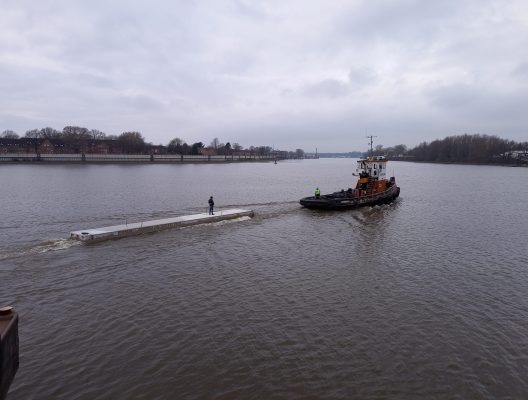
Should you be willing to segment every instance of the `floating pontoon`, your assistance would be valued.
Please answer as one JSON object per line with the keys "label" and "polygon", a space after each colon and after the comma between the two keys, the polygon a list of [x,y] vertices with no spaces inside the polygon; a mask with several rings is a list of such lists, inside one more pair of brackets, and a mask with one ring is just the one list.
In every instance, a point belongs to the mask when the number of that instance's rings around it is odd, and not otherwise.
{"label": "floating pontoon", "polygon": [[203,214],[196,214],[156,220],[133,223],[127,223],[123,225],[110,226],[106,227],[76,231],[71,232],[70,237],[74,239],[89,243],[112,239],[114,239],[146,233],[159,231],[167,229],[221,221],[243,217],[251,217],[255,214],[252,210],[236,209],[216,211],[213,215]]}

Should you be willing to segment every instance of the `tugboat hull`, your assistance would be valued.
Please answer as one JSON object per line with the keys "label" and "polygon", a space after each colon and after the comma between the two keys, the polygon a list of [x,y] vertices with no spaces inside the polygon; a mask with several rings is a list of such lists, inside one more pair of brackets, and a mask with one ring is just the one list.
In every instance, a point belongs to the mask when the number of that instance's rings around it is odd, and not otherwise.
{"label": "tugboat hull", "polygon": [[338,192],[317,197],[313,196],[303,198],[300,200],[300,204],[305,207],[313,209],[326,209],[331,210],[352,209],[365,206],[372,206],[390,203],[399,196],[400,190],[398,186],[395,185],[383,192],[369,195],[359,196],[348,196],[346,192]]}

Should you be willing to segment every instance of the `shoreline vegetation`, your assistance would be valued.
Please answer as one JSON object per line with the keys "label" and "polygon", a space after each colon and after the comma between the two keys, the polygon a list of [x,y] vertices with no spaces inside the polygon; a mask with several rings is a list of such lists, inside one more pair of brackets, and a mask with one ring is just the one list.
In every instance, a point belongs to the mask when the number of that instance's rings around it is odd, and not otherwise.
{"label": "shoreline vegetation", "polygon": [[[182,139],[177,137],[171,140],[167,145],[147,143],[141,133],[136,131],[124,132],[119,135],[109,135],[98,130],[75,126],[66,126],[60,131],[49,127],[27,131],[23,137],[10,130],[6,130],[0,133],[0,156],[4,155],[5,162],[10,158],[14,161],[39,161],[62,158],[61,162],[76,161],[92,161],[97,157],[99,162],[105,162],[112,159],[125,162],[133,161],[135,155],[136,161],[143,161],[142,156],[146,156],[148,161],[163,160],[177,162],[193,162],[199,160],[216,161],[240,161],[278,159],[296,159],[305,158],[305,153],[303,149],[292,151],[279,150],[268,146],[250,146],[245,148],[238,143],[222,143],[218,138],[214,138],[208,146],[201,141],[188,144]],[[47,157],[52,154],[61,157]],[[7,158],[6,154],[14,156]]]}
{"label": "shoreline vegetation", "polygon": [[49,127],[27,131],[24,137],[20,137],[15,131],[7,130],[0,133],[0,162],[97,162],[101,163],[110,162],[172,162],[177,163],[262,161],[313,158],[357,158],[369,155],[384,156],[393,161],[404,161],[449,164],[528,166],[528,142],[517,142],[493,136],[480,134],[451,136],[428,143],[424,142],[409,150],[404,144],[386,148],[381,145],[376,146],[370,154],[356,151],[339,153],[306,153],[301,149],[290,151],[279,150],[268,146],[250,146],[246,149],[238,143],[222,143],[215,137],[207,147],[202,141],[188,144],[182,138],[174,138],[166,146],[147,143],[141,133],[136,131],[124,132],[119,135],[108,135],[98,130],[75,126],[65,126],[61,132]]}
{"label": "shoreline vegetation", "polygon": [[428,143],[424,142],[411,149],[407,149],[407,146],[402,144],[386,148],[381,145],[376,146],[372,153],[359,153],[355,152],[345,153],[320,153],[319,157],[337,157],[342,158],[372,155],[377,156],[383,156],[392,161],[403,161],[450,164],[495,165],[520,166],[528,166],[528,142],[521,143],[493,136],[477,134],[471,135],[465,134],[456,136],[451,136]]}
{"label": "shoreline vegetation", "polygon": [[390,154],[389,158],[396,160],[423,162],[467,164],[506,165],[522,165],[528,163],[528,142],[520,143],[510,140],[503,139],[496,136],[482,135],[479,134],[471,135],[466,134],[457,136],[450,136],[440,140],[436,140],[429,143],[424,142],[413,148],[397,154]]}

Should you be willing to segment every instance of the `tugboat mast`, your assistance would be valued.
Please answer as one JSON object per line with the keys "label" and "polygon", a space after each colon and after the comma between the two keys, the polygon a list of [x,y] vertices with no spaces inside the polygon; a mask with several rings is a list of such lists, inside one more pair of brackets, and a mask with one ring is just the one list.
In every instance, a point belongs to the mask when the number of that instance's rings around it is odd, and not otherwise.
{"label": "tugboat mast", "polygon": [[370,139],[370,156],[374,155],[373,154],[373,138],[378,136],[373,135],[367,136],[369,135],[365,136]]}

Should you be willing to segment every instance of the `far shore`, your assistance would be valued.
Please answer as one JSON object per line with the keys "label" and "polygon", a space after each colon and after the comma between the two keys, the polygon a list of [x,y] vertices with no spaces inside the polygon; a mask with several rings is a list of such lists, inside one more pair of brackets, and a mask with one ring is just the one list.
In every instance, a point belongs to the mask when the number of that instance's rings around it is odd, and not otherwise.
{"label": "far shore", "polygon": [[495,166],[516,167],[528,167],[528,162],[471,162],[449,161],[425,161],[421,160],[401,159],[389,159],[389,161],[402,162],[425,163],[429,164],[458,165],[465,165],[488,166]]}
{"label": "far shore", "polygon": [[272,155],[192,155],[170,154],[48,154],[26,153],[0,153],[0,164],[5,163],[43,164],[56,163],[66,164],[107,163],[113,164],[120,163],[124,164],[135,163],[172,163],[177,164],[192,163],[196,164],[201,163],[262,162],[276,161],[286,159]]}

